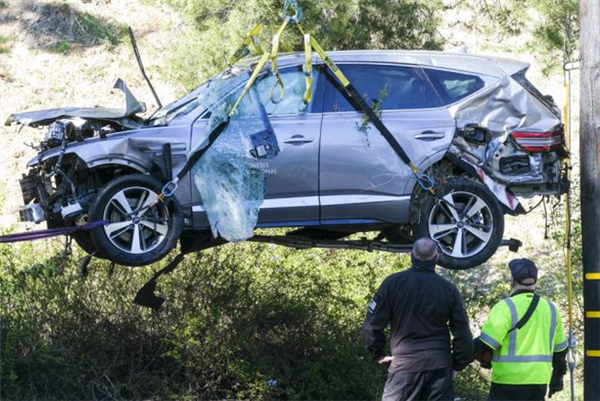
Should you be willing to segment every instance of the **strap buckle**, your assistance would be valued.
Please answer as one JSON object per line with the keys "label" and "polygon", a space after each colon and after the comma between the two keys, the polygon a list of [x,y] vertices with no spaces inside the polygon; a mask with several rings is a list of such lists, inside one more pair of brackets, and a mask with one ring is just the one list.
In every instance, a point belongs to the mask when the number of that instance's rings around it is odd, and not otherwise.
{"label": "strap buckle", "polygon": [[415,171],[415,175],[417,179],[417,182],[422,189],[429,192],[433,193],[435,185],[435,183],[434,179],[430,176],[426,174],[422,174]]}
{"label": "strap buckle", "polygon": [[162,189],[161,192],[162,197],[167,198],[173,196],[176,191],[177,191],[178,187],[177,180],[172,180],[165,184]]}

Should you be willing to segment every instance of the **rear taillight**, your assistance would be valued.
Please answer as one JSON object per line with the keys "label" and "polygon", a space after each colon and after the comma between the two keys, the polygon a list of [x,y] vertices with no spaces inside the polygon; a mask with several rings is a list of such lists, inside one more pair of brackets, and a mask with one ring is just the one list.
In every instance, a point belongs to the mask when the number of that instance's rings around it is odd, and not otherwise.
{"label": "rear taillight", "polygon": [[564,132],[562,127],[561,127],[552,132],[539,132],[517,131],[512,132],[511,136],[518,144],[522,149],[528,152],[544,152],[562,149],[565,143],[564,138]]}

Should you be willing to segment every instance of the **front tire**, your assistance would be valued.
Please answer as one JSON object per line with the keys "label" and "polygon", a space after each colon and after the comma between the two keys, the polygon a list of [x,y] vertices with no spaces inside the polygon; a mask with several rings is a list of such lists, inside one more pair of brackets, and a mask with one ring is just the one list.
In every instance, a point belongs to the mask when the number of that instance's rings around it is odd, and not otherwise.
{"label": "front tire", "polygon": [[468,269],[479,265],[487,261],[496,251],[501,243],[504,231],[504,216],[501,206],[493,194],[480,182],[462,178],[458,178],[447,182],[441,187],[437,189],[437,197],[427,196],[413,225],[415,238],[428,237],[434,240],[438,245],[440,252],[439,265],[451,269]]}
{"label": "front tire", "polygon": [[162,185],[159,181],[147,175],[135,174],[120,177],[108,183],[100,193],[90,208],[90,221],[109,220],[108,224],[90,231],[92,241],[103,257],[121,265],[132,266],[141,266],[153,263],[161,259],[174,249],[183,230],[183,214],[181,208],[175,199],[157,202],[157,194],[161,192]]}

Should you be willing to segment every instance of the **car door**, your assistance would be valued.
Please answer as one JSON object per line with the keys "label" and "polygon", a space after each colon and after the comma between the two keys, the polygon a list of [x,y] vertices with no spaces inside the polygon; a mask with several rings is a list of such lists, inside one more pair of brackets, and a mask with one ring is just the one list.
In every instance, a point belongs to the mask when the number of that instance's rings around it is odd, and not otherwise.
{"label": "car door", "polygon": [[[260,100],[264,107],[277,140],[280,150],[276,157],[265,159],[255,159],[249,156],[248,161],[253,167],[263,170],[266,174],[266,192],[264,201],[260,209],[258,223],[258,227],[319,224],[318,183],[318,157],[319,151],[322,101],[317,92],[317,75],[313,73],[312,97],[313,101],[309,104],[304,104],[303,97],[306,87],[305,76],[301,66],[280,68],[280,76],[284,87],[283,97],[273,74],[267,73],[260,77],[255,84]],[[201,204],[200,194],[195,191],[194,226],[200,228],[208,226],[208,221]],[[194,125],[192,134],[201,132],[206,123],[199,122]]]}
{"label": "car door", "polygon": [[306,88],[306,81],[302,66],[296,66],[279,69],[284,90],[282,95],[273,74],[266,74],[256,84],[260,99],[265,108],[280,148],[280,152],[275,158],[255,161],[254,165],[264,170],[267,176],[266,195],[259,214],[258,226],[281,226],[318,224],[319,218],[318,185],[318,161],[322,115],[322,95],[316,91],[318,85],[316,69],[313,71],[312,100],[310,104],[304,104],[303,98]]}
{"label": "car door", "polygon": [[[386,222],[395,223],[409,222],[408,210],[414,179],[412,171],[399,157],[375,127],[351,106],[343,94],[343,89],[333,75],[328,72],[324,99],[320,159],[320,196],[322,224]],[[455,133],[455,123],[437,93],[419,67],[390,64],[347,64],[339,66],[361,95],[380,113],[381,119],[401,145],[416,167],[426,163],[429,157],[447,149]]]}

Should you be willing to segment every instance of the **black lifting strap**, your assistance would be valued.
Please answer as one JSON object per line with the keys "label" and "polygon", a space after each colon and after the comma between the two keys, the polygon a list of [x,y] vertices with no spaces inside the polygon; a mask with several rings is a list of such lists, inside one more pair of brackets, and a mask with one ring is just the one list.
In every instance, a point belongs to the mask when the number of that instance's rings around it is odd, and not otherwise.
{"label": "black lifting strap", "polygon": [[526,312],[513,328],[512,328],[507,332],[509,333],[515,330],[520,329],[526,324],[533,314],[539,302],[540,298],[540,296],[536,294],[534,294],[533,298]]}
{"label": "black lifting strap", "polygon": [[191,169],[200,159],[218,138],[227,126],[229,122],[229,117],[226,120],[222,122],[214,128],[208,137],[208,144],[203,148],[195,152],[188,160],[182,169],[177,175],[178,180],[181,180]]}
{"label": "black lifting strap", "polygon": [[381,120],[375,111],[366,103],[365,99],[361,96],[356,88],[349,82],[347,86],[345,86],[335,80],[334,75],[326,74],[327,79],[332,83],[335,88],[356,111],[365,113],[369,120],[377,129],[404,163],[413,169],[413,163],[399,143],[393,135]]}
{"label": "black lifting strap", "polygon": [[351,104],[360,111],[364,112],[373,124],[387,141],[392,148],[404,163],[413,169],[414,165],[404,150],[396,139],[386,126],[383,123],[379,117],[360,95],[351,82],[345,89],[352,98]]}
{"label": "black lifting strap", "polygon": [[165,299],[156,295],[155,290],[157,285],[157,281],[162,275],[170,273],[178,267],[184,259],[186,254],[196,252],[226,243],[227,241],[221,238],[213,239],[211,234],[203,236],[197,234],[194,239],[188,243],[181,242],[181,250],[169,264],[154,274],[138,292],[134,300],[134,304],[144,307],[148,307],[158,312],[165,300]]}
{"label": "black lifting strap", "polygon": [[134,300],[134,303],[140,306],[148,307],[156,311],[160,309],[165,300],[164,298],[155,295],[155,291],[158,279],[161,275],[170,273],[183,261],[185,254],[180,252],[166,267],[158,271],[154,275],[138,292]]}

